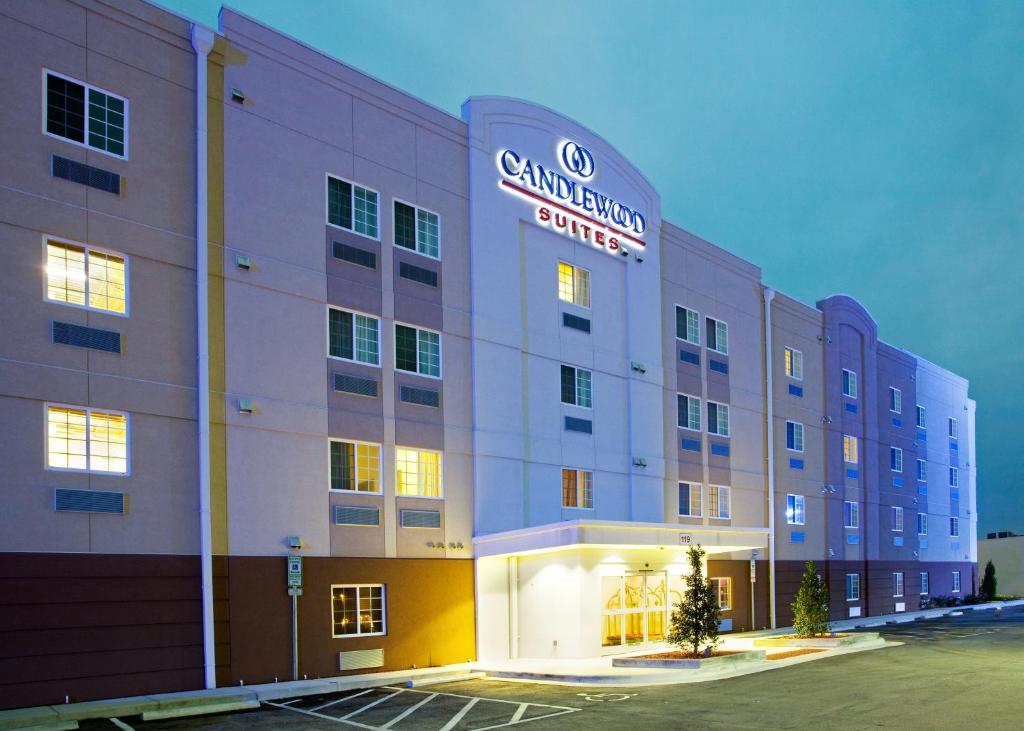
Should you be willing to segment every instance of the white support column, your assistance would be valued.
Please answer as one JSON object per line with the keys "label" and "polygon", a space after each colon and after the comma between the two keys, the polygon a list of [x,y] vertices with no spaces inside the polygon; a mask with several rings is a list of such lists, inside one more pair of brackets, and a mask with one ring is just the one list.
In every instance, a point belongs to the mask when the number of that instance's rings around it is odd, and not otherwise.
{"label": "white support column", "polygon": [[763,287],[765,322],[764,343],[765,371],[766,375],[766,425],[767,459],[768,512],[769,602],[770,628],[776,628],[775,548],[775,473],[774,445],[773,375],[772,366],[773,360],[772,337],[771,304],[775,295],[775,290],[767,287]]}

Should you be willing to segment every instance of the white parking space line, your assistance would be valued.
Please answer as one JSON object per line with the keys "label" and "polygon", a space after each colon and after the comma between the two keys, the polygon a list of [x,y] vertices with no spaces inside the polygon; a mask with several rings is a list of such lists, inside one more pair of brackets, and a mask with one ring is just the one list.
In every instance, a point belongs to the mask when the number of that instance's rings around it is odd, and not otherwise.
{"label": "white parking space line", "polygon": [[436,693],[432,693],[414,705],[408,708],[392,720],[380,727],[384,731],[408,716],[439,695]]}
{"label": "white parking space line", "polygon": [[263,701],[264,704],[296,713],[334,722],[357,727],[371,731],[379,731],[377,727],[371,726],[353,721],[346,721],[330,715],[285,705],[268,701]]}
{"label": "white parking space line", "polygon": [[390,699],[404,692],[404,689],[398,689],[397,691],[388,695],[382,697],[336,720],[345,721],[354,716]]}
{"label": "white parking space line", "polygon": [[[321,705],[308,710],[315,712],[331,706],[366,694],[372,691],[374,689],[370,688],[354,694],[353,694]],[[286,705],[297,701],[290,701],[282,705]],[[301,700],[300,698],[295,700]]]}
{"label": "white parking space line", "polygon": [[525,703],[521,703],[513,715],[510,723],[514,723],[520,720],[524,714],[529,704]]}
{"label": "white parking space line", "polygon": [[440,729],[440,731],[451,731],[465,716],[480,699],[478,698],[473,698],[461,709],[453,717],[447,724]]}
{"label": "white parking space line", "polygon": [[113,724],[123,731],[134,731],[133,727],[117,718],[111,718],[107,719]]}

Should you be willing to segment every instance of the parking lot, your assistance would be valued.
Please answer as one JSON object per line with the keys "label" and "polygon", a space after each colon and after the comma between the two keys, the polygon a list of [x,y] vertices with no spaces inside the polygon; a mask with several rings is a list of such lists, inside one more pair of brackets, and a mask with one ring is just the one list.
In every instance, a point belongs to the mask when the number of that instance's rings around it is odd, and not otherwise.
{"label": "parking lot", "polygon": [[[264,704],[260,711],[144,724],[128,718],[120,722],[140,730],[199,729],[210,731],[240,731],[244,729],[337,729],[343,727],[377,730],[478,731],[527,725],[532,729],[611,729],[672,728],[703,729],[862,729],[870,727],[914,729],[1022,728],[1024,720],[1024,607],[1011,607],[1002,612],[966,610],[963,616],[885,626],[882,635],[903,645],[835,657],[710,683],[634,688],[582,687],[476,680],[413,689],[392,687]],[[82,729],[111,731],[115,726],[109,721],[82,723]]]}

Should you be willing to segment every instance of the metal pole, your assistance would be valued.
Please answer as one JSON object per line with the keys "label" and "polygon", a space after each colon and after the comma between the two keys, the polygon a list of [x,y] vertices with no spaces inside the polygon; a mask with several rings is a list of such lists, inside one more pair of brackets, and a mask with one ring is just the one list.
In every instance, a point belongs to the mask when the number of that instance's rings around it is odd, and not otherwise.
{"label": "metal pole", "polygon": [[291,593],[292,605],[292,660],[293,680],[298,680],[298,637],[297,614],[297,593],[293,589]]}

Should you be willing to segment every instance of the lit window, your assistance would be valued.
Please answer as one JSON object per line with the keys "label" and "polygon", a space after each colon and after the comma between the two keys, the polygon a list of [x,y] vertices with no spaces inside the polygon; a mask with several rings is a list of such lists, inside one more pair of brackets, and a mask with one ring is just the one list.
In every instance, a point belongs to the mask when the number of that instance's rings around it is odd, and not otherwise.
{"label": "lit window", "polygon": [[558,266],[558,292],[560,300],[568,302],[584,307],[590,307],[590,272],[585,269],[563,262],[559,261]]}
{"label": "lit window", "polygon": [[892,506],[892,531],[897,532],[902,532],[904,528],[904,509],[899,506]]}
{"label": "lit window", "polygon": [[903,449],[895,447],[890,447],[890,469],[894,472],[903,472]]}
{"label": "lit window", "polygon": [[916,419],[917,427],[921,429],[926,429],[926,407],[917,404],[916,409]]}
{"label": "lit window", "polygon": [[433,377],[441,377],[441,369],[440,334],[436,332],[404,325],[396,324],[395,331],[396,369]]}
{"label": "lit window", "polygon": [[926,460],[920,459],[916,459],[917,467],[917,480],[923,482],[927,482],[927,465]]}
{"label": "lit window", "polygon": [[561,365],[561,402],[587,408],[592,408],[592,372],[585,369]]}
{"label": "lit window", "polygon": [[122,158],[126,157],[128,104],[126,99],[97,88],[48,71],[46,75],[46,130],[48,134]]}
{"label": "lit window", "polygon": [[593,509],[593,475],[591,471],[562,468],[562,507],[572,508]]}
{"label": "lit window", "polygon": [[371,365],[379,365],[379,343],[380,339],[379,320],[374,317],[328,307],[329,345],[329,356]]}
{"label": "lit window", "polygon": [[335,490],[377,493],[381,493],[381,446],[374,444],[336,440],[330,440],[330,489]]}
{"label": "lit window", "polygon": [[379,227],[378,196],[376,192],[329,175],[327,179],[328,201],[328,223],[374,239],[378,238]]}
{"label": "lit window", "polygon": [[846,601],[856,601],[860,599],[860,576],[856,573],[848,573],[846,576]]}
{"label": "lit window", "polygon": [[58,406],[47,406],[48,430],[47,465],[52,469],[124,474],[128,474],[128,415],[123,413],[100,411],[95,409]]}
{"label": "lit window", "polygon": [[928,515],[925,513],[917,513],[917,531],[918,535],[927,535],[928,531]]}
{"label": "lit window", "polygon": [[676,337],[680,339],[695,345],[700,345],[699,330],[699,313],[693,310],[677,306],[676,309]]}
{"label": "lit window", "polygon": [[728,328],[726,323],[707,316],[706,324],[707,347],[711,350],[723,354],[728,354]]}
{"label": "lit window", "polygon": [[844,462],[851,464],[858,464],[858,437],[847,435],[843,435],[843,446]]}
{"label": "lit window", "polygon": [[731,587],[731,578],[726,577],[724,578],[710,578],[709,580],[711,587],[713,593],[717,599],[720,610],[730,610],[732,596]]}
{"label": "lit window", "polygon": [[787,449],[793,451],[800,452],[804,452],[804,425],[801,423],[786,421],[786,437]]}
{"label": "lit window", "polygon": [[929,593],[929,572],[920,572],[920,594],[925,595]]}
{"label": "lit window", "polygon": [[854,372],[847,369],[842,369],[842,379],[843,395],[856,399],[857,397],[857,374]]}
{"label": "lit window", "polygon": [[904,572],[893,572],[892,576],[893,578],[893,585],[894,591],[893,596],[896,598],[903,597],[904,593]]}
{"label": "lit window", "polygon": [[436,498],[442,497],[441,454],[437,452],[396,447],[396,468],[397,474],[396,491],[397,495]]}
{"label": "lit window", "polygon": [[803,360],[801,351],[786,347],[784,351],[785,359],[785,374],[789,377],[793,378],[797,380],[802,380],[803,372]]}
{"label": "lit window", "polygon": [[949,518],[950,532],[950,537],[959,537],[959,518],[954,516]]}
{"label": "lit window", "polygon": [[859,528],[859,504],[854,501],[844,501],[844,528]]}
{"label": "lit window", "polygon": [[959,478],[959,473],[958,469],[954,467],[949,467],[949,486],[953,488],[958,488]]}
{"label": "lit window", "polygon": [[952,571],[952,593],[959,593],[961,590],[961,571]]}
{"label": "lit window", "polygon": [[898,414],[902,414],[902,395],[901,390],[890,386],[889,391],[889,405],[890,411]]}
{"label": "lit window", "polygon": [[709,401],[707,405],[708,407],[708,433],[724,437],[729,437],[729,406]]}
{"label": "lit window", "polygon": [[677,395],[677,422],[679,427],[700,432],[701,426],[701,400],[693,396],[682,394]]}
{"label": "lit window", "polygon": [[371,585],[331,585],[332,603],[332,615],[333,637],[343,637],[386,634],[385,587],[379,583]]}
{"label": "lit window", "polygon": [[701,517],[702,513],[702,505],[701,498],[702,486],[698,484],[680,482],[678,486],[679,506],[678,514],[682,517]]}
{"label": "lit window", "polygon": [[394,204],[394,241],[396,245],[433,258],[439,258],[439,216],[435,213],[417,207],[411,206],[396,200]]}
{"label": "lit window", "polygon": [[106,252],[80,245],[47,240],[47,300],[101,311],[125,314],[127,307],[126,258],[122,255]]}
{"label": "lit window", "polygon": [[728,519],[731,517],[730,494],[731,491],[729,487],[721,486],[709,486],[709,517],[720,519]]}
{"label": "lit window", "polygon": [[948,420],[948,436],[953,439],[958,439],[958,419],[951,417]]}
{"label": "lit window", "polygon": [[805,497],[801,495],[788,494],[787,497],[786,519],[788,524],[801,525],[805,523]]}

